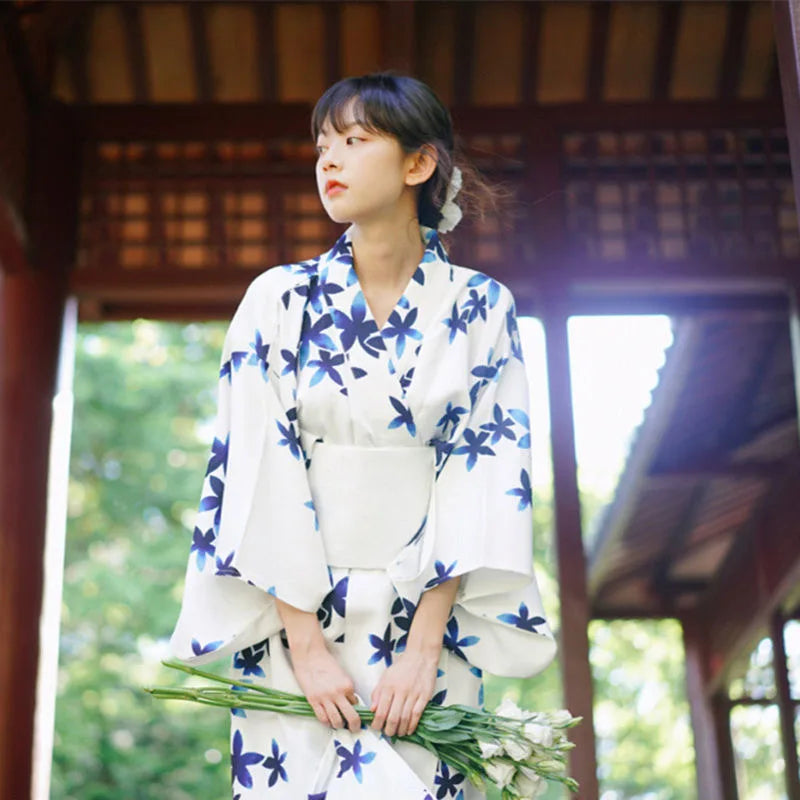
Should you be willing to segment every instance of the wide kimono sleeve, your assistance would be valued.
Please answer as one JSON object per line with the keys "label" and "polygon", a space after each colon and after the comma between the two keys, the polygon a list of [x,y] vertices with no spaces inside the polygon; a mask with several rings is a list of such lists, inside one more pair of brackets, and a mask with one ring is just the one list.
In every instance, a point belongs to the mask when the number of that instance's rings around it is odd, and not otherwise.
{"label": "wide kimono sleeve", "polygon": [[294,318],[282,293],[286,271],[275,267],[251,283],[227,330],[221,361],[214,437],[193,533],[181,611],[170,642],[173,654],[181,660],[198,664],[217,659],[272,635],[283,627],[274,601],[275,596],[304,611],[316,611],[332,587],[307,479],[305,458],[297,427],[294,372],[280,369],[282,344],[295,349],[301,321]]}
{"label": "wide kimono sleeve", "polygon": [[[453,577],[461,576],[456,602],[445,631],[444,645],[474,666],[502,676],[528,677],[544,669],[553,660],[557,646],[545,618],[533,566],[532,540],[533,532],[528,384],[517,327],[513,297],[507,288],[495,282],[499,292],[485,319],[478,318],[470,324],[468,333],[444,348],[441,361],[456,389],[438,426],[440,435],[431,442],[436,446],[438,466],[426,522],[418,537],[393,567],[395,585],[408,603],[416,603],[423,592]],[[413,559],[407,557],[414,548],[418,551]]]}

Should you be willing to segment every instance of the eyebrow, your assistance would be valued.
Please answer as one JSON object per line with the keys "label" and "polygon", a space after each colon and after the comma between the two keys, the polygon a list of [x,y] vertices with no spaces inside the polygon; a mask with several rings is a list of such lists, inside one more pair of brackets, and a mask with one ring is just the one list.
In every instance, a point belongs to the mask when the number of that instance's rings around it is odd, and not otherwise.
{"label": "eyebrow", "polygon": [[[340,133],[343,133],[354,127],[360,127],[360,123],[353,121],[345,126]],[[324,136],[328,135],[328,127],[323,126],[319,129],[319,133]]]}

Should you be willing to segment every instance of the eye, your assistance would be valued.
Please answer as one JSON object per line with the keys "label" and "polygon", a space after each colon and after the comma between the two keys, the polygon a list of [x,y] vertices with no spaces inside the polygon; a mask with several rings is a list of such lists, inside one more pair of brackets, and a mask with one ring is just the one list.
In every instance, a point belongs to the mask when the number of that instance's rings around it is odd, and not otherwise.
{"label": "eye", "polygon": [[359,137],[355,136],[348,136],[346,140],[347,143],[349,144],[351,140],[362,141],[363,141],[363,139]]}

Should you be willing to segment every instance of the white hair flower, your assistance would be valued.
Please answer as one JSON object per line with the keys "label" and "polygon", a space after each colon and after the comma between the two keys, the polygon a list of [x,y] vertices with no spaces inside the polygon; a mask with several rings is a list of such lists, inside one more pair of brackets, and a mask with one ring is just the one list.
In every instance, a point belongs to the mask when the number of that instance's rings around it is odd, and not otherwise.
{"label": "white hair flower", "polygon": [[460,207],[455,203],[454,199],[462,185],[462,172],[458,167],[454,167],[451,178],[446,191],[445,201],[440,210],[442,216],[437,229],[439,232],[446,233],[453,229],[462,218],[462,212]]}

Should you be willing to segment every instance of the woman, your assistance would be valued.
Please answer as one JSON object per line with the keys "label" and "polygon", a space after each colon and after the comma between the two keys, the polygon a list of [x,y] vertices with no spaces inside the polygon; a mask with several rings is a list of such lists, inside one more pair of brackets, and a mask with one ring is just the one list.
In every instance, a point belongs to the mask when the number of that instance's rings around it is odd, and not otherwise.
{"label": "woman", "polygon": [[[342,80],[326,91],[313,110],[312,131],[318,150],[316,177],[322,204],[332,220],[350,225],[330,250],[314,259],[267,270],[252,282],[228,329],[221,366],[217,427],[190,555],[183,606],[171,644],[177,657],[197,665],[231,653],[238,678],[307,695],[318,719],[234,711],[231,734],[233,795],[242,799],[333,800],[483,797],[468,781],[422,748],[388,738],[413,732],[427,702],[482,704],[482,669],[506,676],[531,676],[551,662],[556,648],[543,614],[531,562],[530,444],[527,388],[511,292],[481,272],[451,264],[437,234],[457,224],[461,212],[453,199],[460,186],[450,115],[427,85],[408,77],[383,73]],[[369,704],[376,714],[371,728],[360,728],[354,702]]]}

